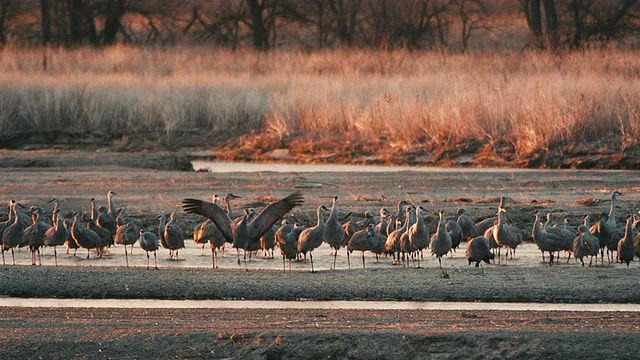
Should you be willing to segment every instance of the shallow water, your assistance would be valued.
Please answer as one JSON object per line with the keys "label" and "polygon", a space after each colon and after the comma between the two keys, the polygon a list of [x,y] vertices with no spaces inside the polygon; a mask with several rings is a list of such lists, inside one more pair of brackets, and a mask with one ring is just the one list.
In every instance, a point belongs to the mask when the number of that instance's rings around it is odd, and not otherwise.
{"label": "shallow water", "polygon": [[[469,173],[484,172],[503,172],[507,170],[495,168],[452,168],[407,166],[356,165],[326,164],[291,164],[269,163],[249,163],[219,162],[201,161],[197,160],[191,162],[194,170],[208,171],[216,173],[235,172],[298,172],[302,173],[313,172],[367,172],[371,173],[386,172],[398,172],[402,171],[419,172],[446,173],[454,173],[465,172]],[[507,169],[511,172],[515,171],[519,172],[534,171],[525,169]]]}
{"label": "shallow water", "polygon": [[640,304],[562,304],[540,303],[514,303],[454,302],[376,301],[267,301],[245,300],[160,300],[138,299],[50,299],[0,298],[0,306],[12,307],[97,308],[154,308],[158,309],[171,308],[187,309],[192,308],[239,309],[255,308],[266,309],[327,309],[350,310],[438,310],[471,311],[493,310],[508,311],[563,311],[602,312],[619,311],[640,312]]}
{"label": "shallow water", "polygon": [[[100,259],[96,258],[94,251],[87,260],[87,250],[79,249],[75,258],[72,253],[67,254],[63,248],[58,248],[58,265],[63,266],[106,266],[125,267],[127,258],[130,267],[146,268],[147,258],[144,251],[135,243],[133,253],[125,257],[123,245],[112,247],[109,254]],[[185,249],[179,250],[179,260],[170,260],[168,250],[161,248],[157,254],[157,262],[160,270],[170,268],[212,268],[212,260],[210,248],[206,244],[203,255],[201,246],[185,238]],[[508,259],[508,266],[532,268],[537,267],[548,267],[549,257],[545,255],[547,262],[543,264],[541,254],[536,245],[532,243],[525,243],[517,248],[516,259]],[[261,250],[246,260],[248,269],[260,269],[283,270],[283,263],[279,248],[274,250],[274,258],[266,258]],[[324,242],[320,247],[313,251],[313,264],[316,271],[332,270],[334,261],[333,250]],[[347,259],[347,250],[342,247],[335,258],[337,270],[362,269],[363,265],[361,251],[354,251]],[[464,269],[471,270],[465,255],[466,243],[462,242],[456,252],[442,260],[443,266],[448,269]],[[218,253],[218,267],[222,269],[241,269],[245,267],[242,253],[238,264],[237,251],[227,244],[224,258]],[[373,253],[365,252],[365,270],[374,269],[397,268],[399,265],[392,265],[392,258],[382,256],[377,261]],[[408,267],[439,268],[438,260],[427,250],[422,261],[408,263]],[[631,269],[620,263],[608,263],[605,258],[604,271],[635,271],[640,266],[637,261],[631,262]],[[15,252],[16,265],[31,265],[31,258],[28,249],[24,248]],[[553,266],[559,270],[568,267],[582,267],[573,257],[568,262],[565,254]],[[291,271],[311,271],[311,260],[306,261],[291,262]],[[41,260],[43,266],[54,266],[53,248],[46,248]],[[494,264],[482,264],[485,269],[504,265],[504,250],[499,261]],[[11,254],[5,252],[6,266],[12,266]],[[150,267],[154,266],[153,254],[150,254]],[[289,272],[289,263],[285,262],[285,267]],[[584,261],[588,266],[588,258]]]}

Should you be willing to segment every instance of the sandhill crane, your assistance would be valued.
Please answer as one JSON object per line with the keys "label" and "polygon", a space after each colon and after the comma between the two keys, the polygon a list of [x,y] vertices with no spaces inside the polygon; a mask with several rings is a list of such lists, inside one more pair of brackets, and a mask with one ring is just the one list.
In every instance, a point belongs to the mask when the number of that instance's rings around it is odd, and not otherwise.
{"label": "sandhill crane", "polygon": [[631,215],[628,215],[626,221],[625,234],[618,242],[617,250],[618,258],[621,263],[626,262],[628,268],[629,264],[633,259],[635,255],[634,250],[634,245],[633,226]]}
{"label": "sandhill crane", "polygon": [[388,219],[390,215],[390,213],[386,208],[382,207],[380,210],[380,221],[376,224],[375,228],[377,232],[385,236],[385,238],[388,234],[387,232],[388,222],[387,218]]}
{"label": "sandhill crane", "polygon": [[275,237],[276,244],[279,248],[283,259],[283,272],[286,272],[285,260],[289,260],[289,268],[291,272],[291,261],[297,257],[298,251],[298,238],[300,234],[306,227],[296,226],[287,219],[283,219],[281,226],[276,232]]}
{"label": "sandhill crane", "polygon": [[[212,263],[212,269],[218,268],[218,261],[217,256],[218,250],[221,250],[223,257],[224,255],[224,248],[227,241],[226,239],[216,225],[211,219],[207,218],[202,224],[197,226],[194,230],[194,239],[196,243],[201,243],[208,242],[211,249]],[[225,211],[230,221],[234,221],[233,212],[231,205],[231,201],[241,197],[228,192],[222,200],[225,205]],[[218,204],[219,200],[218,195],[213,195],[213,204],[219,206]]]}
{"label": "sandhill crane", "polygon": [[[552,226],[552,217],[551,213],[547,213],[546,218],[546,222],[544,222],[543,231],[557,235],[557,240],[558,238],[560,248],[557,252],[564,251],[570,253],[566,261],[569,262],[573,248],[573,241],[576,235],[574,235],[572,231],[568,230],[563,226]],[[559,259],[559,253],[557,258]]]}
{"label": "sandhill crane", "polygon": [[8,219],[4,221],[0,222],[0,239],[1,241],[2,234],[6,228],[14,222],[13,215],[12,206],[12,202],[9,202],[7,206],[7,211]]}
{"label": "sandhill crane", "polygon": [[315,226],[304,229],[300,234],[298,238],[298,246],[297,251],[305,256],[306,261],[306,254],[309,253],[311,265],[311,271],[314,272],[312,253],[313,250],[317,248],[323,243],[325,235],[325,223],[322,215],[322,211],[330,211],[325,205],[320,205],[317,209],[317,223]]}
{"label": "sandhill crane", "polygon": [[376,232],[375,241],[374,247],[370,250],[375,254],[376,260],[376,262],[379,262],[380,255],[384,254],[385,251],[385,247],[387,236],[384,235],[380,233]]}
{"label": "sandhill crane", "polygon": [[170,215],[170,220],[166,224],[164,230],[164,237],[168,247],[170,251],[170,258],[172,258],[177,261],[179,257],[179,249],[184,248],[184,234],[182,230],[176,222],[175,216],[177,212],[173,211]]}
{"label": "sandhill crane", "polygon": [[266,233],[260,238],[260,247],[263,251],[265,253],[264,257],[274,259],[275,237],[275,232],[279,229],[277,225],[273,225],[272,227],[268,229]]}
{"label": "sandhill crane", "polygon": [[237,224],[233,224],[227,215],[220,207],[205,201],[194,199],[184,199],[182,205],[186,213],[194,213],[206,216],[212,220],[221,231],[223,235],[228,241],[232,241],[234,247],[244,249],[245,270],[249,270],[246,263],[246,256],[250,243],[255,243],[259,244],[259,240],[274,224],[278,222],[290,211],[296,206],[301,206],[304,202],[304,198],[301,192],[294,192],[281,200],[271,204],[265,208],[253,219],[249,221],[249,214],[245,213],[243,217]]}
{"label": "sandhill crane", "polygon": [[[416,254],[421,256],[424,249],[428,247],[430,239],[430,236],[428,228],[425,223],[422,213],[425,209],[420,206],[417,206],[415,212],[416,222],[410,226],[408,230],[407,229],[408,238],[410,242],[420,254]],[[420,266],[418,261],[418,268]]]}
{"label": "sandhill crane", "polygon": [[[596,267],[597,265],[597,255],[599,251],[600,243],[599,239],[590,233],[588,225],[580,225],[578,228],[579,235],[574,239],[573,248],[573,253],[575,258],[580,260],[584,268],[583,256],[590,256],[589,266],[592,266],[592,262],[594,255],[596,258]],[[588,220],[584,221],[588,223]]]}
{"label": "sandhill crane", "polygon": [[[362,256],[363,268],[365,268],[365,251],[369,251],[376,246],[376,233],[374,224],[369,224],[366,229],[360,230],[353,234],[349,241],[347,245],[347,255],[349,259],[349,254],[355,250],[362,251]],[[349,263],[349,269],[350,267],[350,260]]]}
{"label": "sandhill crane", "polygon": [[465,252],[470,266],[472,262],[476,262],[475,266],[476,268],[480,267],[480,263],[483,261],[490,265],[490,259],[494,259],[494,255],[491,251],[489,241],[485,236],[480,236],[471,239],[467,242],[467,246]]}
{"label": "sandhill crane", "polygon": [[114,203],[113,198],[116,194],[111,190],[109,190],[107,194],[107,199],[108,205],[106,213],[115,222],[117,215],[117,208]]}
{"label": "sandhill crane", "polygon": [[440,210],[439,213],[439,219],[437,229],[435,233],[431,236],[430,243],[431,253],[437,257],[439,262],[440,267],[442,271],[442,276],[447,279],[449,276],[442,266],[442,256],[446,255],[451,249],[452,243],[451,238],[449,234],[446,230],[446,225],[444,217],[444,211]]}
{"label": "sandhill crane", "polygon": [[95,203],[95,199],[96,198],[92,197],[90,199],[91,208],[90,213],[92,219],[97,222],[99,214],[98,209]]}
{"label": "sandhill crane", "polygon": [[[204,222],[197,224],[194,228],[193,237],[194,241],[197,245],[201,245],[201,255],[204,255],[204,250],[205,244],[209,243],[211,237],[216,230],[219,234],[219,231],[215,225],[210,219],[206,219]],[[215,193],[212,198],[212,203],[219,206],[219,196]],[[212,249],[212,257],[213,255],[214,247]],[[215,260],[213,266],[215,269]]]}
{"label": "sandhill crane", "polygon": [[490,228],[494,226],[494,224],[498,219],[499,209],[506,208],[506,196],[501,196],[499,201],[498,212],[495,212],[496,216],[491,217],[478,222],[475,224],[474,237],[480,236],[484,236],[485,232]]}
{"label": "sandhill crane", "polygon": [[115,217],[112,217],[107,213],[108,209],[104,205],[98,207],[98,212],[99,214],[97,220],[95,220],[96,224],[101,227],[108,230],[113,237],[118,229],[116,224]]}
{"label": "sandhill crane", "polygon": [[82,213],[81,218],[85,223],[86,228],[91,230],[95,232],[99,236],[102,243],[104,247],[109,248],[113,243],[113,237],[110,232],[110,231],[97,225],[93,219],[91,219],[89,213]]}
{"label": "sandhill crane", "polygon": [[[350,236],[347,233],[347,229],[340,224],[338,216],[338,196],[333,196],[332,205],[329,216],[325,222],[324,241],[333,249],[334,260],[333,269],[335,269],[338,250],[346,244]],[[351,220],[346,224],[351,224]]]}
{"label": "sandhill crane", "polygon": [[[400,251],[401,253],[400,241],[402,236],[408,229],[409,225],[409,221],[405,221],[403,226],[398,229],[391,232],[387,237],[385,244],[385,253],[392,254],[393,258],[393,264],[400,264]],[[410,213],[412,210],[412,206],[408,206],[404,208],[405,214],[405,218],[410,219]]]}
{"label": "sandhill crane", "polygon": [[360,229],[358,225],[357,216],[358,215],[354,212],[350,212],[348,215],[349,219],[346,223],[342,225],[345,236],[344,235],[343,247],[348,242],[351,236]]}
{"label": "sandhill crane", "polygon": [[386,235],[384,236],[387,236],[397,229],[397,214],[395,213],[390,213],[388,217],[388,224],[386,230]]}
{"label": "sandhill crane", "polygon": [[457,213],[458,217],[456,221],[459,226],[461,230],[463,239],[469,240],[473,237],[475,230],[475,223],[467,214],[465,208],[458,208]]}
{"label": "sandhill crane", "polygon": [[157,257],[156,253],[159,247],[159,239],[156,235],[151,232],[147,232],[143,229],[140,229],[139,234],[139,244],[142,249],[146,252],[147,258],[147,271],[150,266],[150,259],[149,252],[153,252],[154,256],[154,262],[155,266],[154,269],[158,270],[157,263]]}
{"label": "sandhill crane", "polygon": [[535,242],[542,253],[543,261],[545,261],[544,256],[544,252],[549,252],[550,259],[549,264],[551,267],[554,263],[554,252],[558,252],[563,250],[563,243],[562,235],[558,233],[554,232],[547,232],[543,230],[543,228],[538,211],[536,210],[534,214],[535,219],[532,226],[532,237]]}
{"label": "sandhill crane", "polygon": [[[506,223],[506,211],[504,208],[500,208],[499,211],[497,226],[493,228],[493,236],[497,244],[501,246],[504,246],[513,251],[513,258],[515,258],[515,253],[517,246],[521,244],[523,239],[523,235],[522,230]],[[509,251],[507,251],[505,257],[505,266],[508,262]]]}
{"label": "sandhill crane", "polygon": [[126,266],[129,267],[128,260],[127,246],[130,245],[131,247],[131,255],[133,251],[133,246],[140,237],[140,229],[136,229],[132,223],[126,223],[123,225],[118,226],[114,240],[115,244],[122,245],[124,246],[124,250],[126,263]]}
{"label": "sandhill crane", "polygon": [[2,237],[2,252],[3,266],[5,263],[4,252],[10,250],[12,254],[12,262],[14,266],[15,264],[14,248],[20,245],[23,241],[23,235],[24,225],[21,219],[17,208],[23,206],[15,202],[15,200],[11,200],[10,205],[12,214],[11,218],[13,222],[8,225],[3,232]]}
{"label": "sandhill crane", "polygon": [[164,235],[165,234],[166,220],[166,214],[162,214],[158,216],[159,221],[158,228],[158,236],[160,244],[163,248],[168,249],[170,254],[170,259],[174,258],[173,257],[173,250],[170,249],[169,244],[168,244]]}
{"label": "sandhill crane", "polygon": [[43,212],[41,208],[37,207],[32,207],[30,212],[34,217],[34,222],[23,231],[24,242],[26,242],[29,247],[31,254],[32,265],[36,265],[36,254],[37,252],[39,265],[41,266],[40,247],[44,246],[44,239],[46,232],[52,227],[43,221]]}
{"label": "sandhill crane", "polygon": [[[604,250],[607,246],[614,238],[616,233],[615,228],[612,228],[609,224],[609,217],[608,213],[600,212],[601,219],[589,229],[589,232],[599,240],[599,246],[601,254],[601,263],[604,263]],[[610,256],[609,258],[610,262],[611,260]]]}
{"label": "sandhill crane", "polygon": [[52,218],[53,226],[46,231],[44,238],[44,246],[52,246],[54,249],[54,254],[55,266],[58,266],[57,261],[57,246],[61,246],[64,245],[70,235],[68,230],[65,225],[64,222],[60,216],[60,209],[58,206],[53,212]]}
{"label": "sandhill crane", "polygon": [[[404,208],[408,205],[413,207],[413,205],[408,201],[404,200],[400,200],[397,205],[396,214],[396,224],[399,223],[400,225],[398,226],[403,226],[407,217],[406,215],[407,213]],[[397,224],[394,229],[398,229]]]}
{"label": "sandhill crane", "polygon": [[97,258],[101,258],[102,256],[103,243],[98,234],[91,230],[83,227],[78,224],[78,220],[79,216],[76,212],[73,217],[73,221],[70,232],[74,240],[79,247],[87,249],[87,259],[89,259],[91,249],[96,249],[97,254]]}
{"label": "sandhill crane", "polygon": [[453,220],[448,220],[445,224],[445,228],[451,237],[452,243],[450,254],[453,256],[453,252],[458,248],[461,242],[463,237],[462,230],[457,221]]}

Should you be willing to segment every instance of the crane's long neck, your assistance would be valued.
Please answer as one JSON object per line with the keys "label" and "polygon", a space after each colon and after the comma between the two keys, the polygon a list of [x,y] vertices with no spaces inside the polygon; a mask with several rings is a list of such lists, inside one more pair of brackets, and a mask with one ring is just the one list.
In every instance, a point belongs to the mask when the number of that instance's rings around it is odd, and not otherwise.
{"label": "crane's long neck", "polygon": [[616,222],[615,217],[615,205],[616,199],[617,197],[615,193],[614,193],[611,198],[611,201],[609,213],[608,212],[609,219],[607,222],[611,224],[615,225]]}
{"label": "crane's long neck", "polygon": [[15,204],[14,203],[13,208],[14,224],[19,224],[21,219],[20,218],[19,213],[17,209],[17,204]]}
{"label": "crane's long neck", "polygon": [[324,228],[324,222],[322,213],[322,209],[320,208],[318,208],[317,213],[318,228]]}
{"label": "crane's long neck", "polygon": [[332,206],[328,220],[337,221],[338,217],[338,210],[337,201],[334,201],[332,205]]}
{"label": "crane's long neck", "polygon": [[233,215],[232,210],[230,203],[230,198],[225,200],[225,207],[227,214],[230,219],[233,219]]}
{"label": "crane's long neck", "polygon": [[159,224],[158,229],[159,234],[163,234],[165,229],[166,221],[165,215],[161,215]]}
{"label": "crane's long neck", "polygon": [[538,214],[535,214],[535,219],[533,225],[532,232],[532,236],[534,240],[534,241],[538,242],[538,240],[542,238],[543,234],[542,233],[542,229],[540,223],[540,218]]}
{"label": "crane's long neck", "polygon": [[109,214],[113,214],[114,213],[116,208],[114,203],[113,200],[111,193],[108,193],[108,212]]}
{"label": "crane's long neck", "polygon": [[633,223],[631,218],[628,218],[626,222],[625,230],[625,234],[623,238],[626,243],[633,243],[634,239],[633,232],[633,228],[632,223]]}
{"label": "crane's long neck", "polygon": [[94,220],[96,220],[98,216],[99,216],[98,211],[95,205],[95,201],[93,199],[89,202],[91,202],[91,218]]}

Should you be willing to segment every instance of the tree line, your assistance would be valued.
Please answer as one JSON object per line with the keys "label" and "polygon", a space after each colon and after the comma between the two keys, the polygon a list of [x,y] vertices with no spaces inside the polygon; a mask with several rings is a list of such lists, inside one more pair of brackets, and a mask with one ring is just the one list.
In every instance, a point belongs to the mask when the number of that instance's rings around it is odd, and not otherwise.
{"label": "tree line", "polygon": [[284,47],[311,48],[363,48],[452,49],[467,50],[471,38],[486,36],[499,29],[506,22],[525,21],[530,35],[529,46],[549,49],[582,47],[589,44],[634,39],[640,34],[640,0],[393,0],[95,0],[0,0],[0,44],[34,45],[38,44],[70,47],[88,45],[99,47],[118,43],[138,45],[205,44],[231,48],[250,47],[264,51]]}

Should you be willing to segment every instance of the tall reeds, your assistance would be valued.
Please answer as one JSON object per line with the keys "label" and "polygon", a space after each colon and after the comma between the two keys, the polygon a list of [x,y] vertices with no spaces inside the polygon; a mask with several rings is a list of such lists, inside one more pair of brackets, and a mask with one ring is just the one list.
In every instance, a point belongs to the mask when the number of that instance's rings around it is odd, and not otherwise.
{"label": "tall reeds", "polygon": [[226,138],[251,133],[268,133],[283,138],[294,132],[317,132],[327,136],[334,134],[353,142],[374,142],[401,149],[416,147],[432,148],[471,142],[510,144],[517,157],[558,146],[601,147],[616,151],[637,147],[640,136],[640,56],[632,50],[601,49],[555,54],[536,52],[488,55],[448,55],[426,52],[355,50],[322,51],[309,53],[291,51],[263,53],[200,48],[134,48],[119,46],[100,50],[29,49],[7,48],[0,50],[0,133],[23,131],[99,131],[117,138],[129,134],[154,133],[168,143],[189,137]]}

